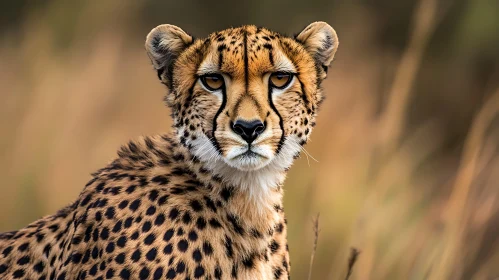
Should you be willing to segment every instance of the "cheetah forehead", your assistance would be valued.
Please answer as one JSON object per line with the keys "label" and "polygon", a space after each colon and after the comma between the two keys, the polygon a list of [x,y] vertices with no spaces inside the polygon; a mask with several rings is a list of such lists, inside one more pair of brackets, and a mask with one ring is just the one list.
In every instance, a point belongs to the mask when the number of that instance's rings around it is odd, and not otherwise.
{"label": "cheetah forehead", "polygon": [[212,73],[224,73],[234,78],[242,77],[246,74],[252,75],[249,77],[259,77],[270,72],[282,72],[295,73],[298,71],[295,60],[293,62],[292,51],[301,48],[300,44],[276,32],[263,28],[258,28],[254,26],[244,26],[242,27],[229,29],[212,33],[203,41],[204,49],[204,53],[196,73],[198,75],[202,75]]}

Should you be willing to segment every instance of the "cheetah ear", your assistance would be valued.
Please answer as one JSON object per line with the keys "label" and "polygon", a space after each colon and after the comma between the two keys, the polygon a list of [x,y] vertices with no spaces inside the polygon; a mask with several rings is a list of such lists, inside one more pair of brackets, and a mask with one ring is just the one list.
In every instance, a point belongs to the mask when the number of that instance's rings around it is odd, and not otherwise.
{"label": "cheetah ear", "polygon": [[309,53],[311,53],[317,63],[323,67],[327,72],[327,67],[329,66],[333,59],[338,47],[339,43],[337,35],[334,29],[328,24],[324,22],[314,22],[309,25],[295,37],[296,40],[302,43]]}
{"label": "cheetah ear", "polygon": [[148,55],[151,60],[154,67],[158,72],[158,76],[161,81],[165,77],[170,84],[173,64],[182,51],[186,49],[193,41],[193,38],[177,26],[166,24],[158,26],[150,31],[146,38],[145,47]]}

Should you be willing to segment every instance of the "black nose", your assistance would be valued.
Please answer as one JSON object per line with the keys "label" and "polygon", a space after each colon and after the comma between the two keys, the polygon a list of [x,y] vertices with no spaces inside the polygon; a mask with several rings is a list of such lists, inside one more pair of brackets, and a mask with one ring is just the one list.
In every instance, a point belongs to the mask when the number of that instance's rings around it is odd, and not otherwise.
{"label": "black nose", "polygon": [[246,142],[250,143],[254,141],[265,129],[265,124],[258,120],[248,121],[241,120],[237,120],[236,122],[232,124],[232,130],[237,134],[241,136]]}

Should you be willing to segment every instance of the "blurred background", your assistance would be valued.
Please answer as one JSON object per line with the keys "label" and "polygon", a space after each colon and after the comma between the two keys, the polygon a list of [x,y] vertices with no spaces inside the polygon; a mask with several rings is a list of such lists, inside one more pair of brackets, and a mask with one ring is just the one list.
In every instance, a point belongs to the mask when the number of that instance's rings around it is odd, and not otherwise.
{"label": "blurred background", "polygon": [[303,154],[291,170],[285,186],[285,207],[288,220],[293,279],[307,279],[314,240],[313,217],[320,212],[318,245],[314,260],[311,279],[345,279],[351,247],[361,251],[350,279],[498,279],[499,272],[499,0],[450,0],[254,1],[95,1],[38,1],[18,0],[0,2],[0,232],[19,228],[72,202],[89,179],[92,172],[108,163],[116,154],[118,147],[130,139],[170,131],[169,111],[161,100],[166,91],[158,81],[143,48],[146,34],[159,23],[175,24],[199,38],[217,30],[244,24],[257,24],[292,36],[313,21],[325,20],[338,31],[340,47],[324,86],[327,98],[321,109],[312,140],[306,147],[310,157]]}

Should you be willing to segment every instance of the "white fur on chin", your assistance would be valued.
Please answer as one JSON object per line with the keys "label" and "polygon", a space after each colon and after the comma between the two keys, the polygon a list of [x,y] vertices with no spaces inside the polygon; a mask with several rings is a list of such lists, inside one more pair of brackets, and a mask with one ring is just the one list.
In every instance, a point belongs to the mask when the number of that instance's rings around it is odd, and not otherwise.
{"label": "white fur on chin", "polygon": [[265,204],[266,198],[270,195],[270,191],[283,183],[285,176],[285,171],[292,165],[294,158],[300,151],[301,147],[296,136],[286,137],[278,155],[274,157],[265,159],[261,162],[262,166],[258,168],[250,170],[243,170],[227,163],[225,158],[221,156],[208,138],[204,135],[199,135],[196,140],[187,142],[193,146],[192,153],[207,165],[205,167],[215,174],[221,177],[224,182],[232,186],[237,187],[248,192],[250,198],[258,205],[264,207],[273,207]]}

